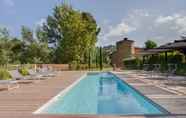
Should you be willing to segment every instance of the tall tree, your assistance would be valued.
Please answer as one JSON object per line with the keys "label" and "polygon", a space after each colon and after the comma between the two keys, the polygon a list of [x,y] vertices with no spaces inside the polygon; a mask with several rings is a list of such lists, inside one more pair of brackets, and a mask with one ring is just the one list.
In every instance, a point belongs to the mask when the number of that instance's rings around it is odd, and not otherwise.
{"label": "tall tree", "polygon": [[97,36],[99,32],[95,19],[88,13],[78,11],[73,9],[72,7],[65,4],[63,4],[55,7],[53,15],[48,17],[47,22],[48,23],[43,26],[44,32],[45,30],[50,41],[50,42],[54,42],[56,45],[56,54],[57,56],[56,61],[59,63],[70,63],[74,61],[78,62],[76,63],[80,63],[84,60],[83,58],[85,54],[89,52],[90,48],[94,47],[97,40]]}
{"label": "tall tree", "polygon": [[99,54],[100,54],[99,58],[101,58],[99,60],[100,70],[104,69],[103,68],[103,59],[102,55],[103,57],[102,52],[102,47],[100,47],[100,49],[98,50],[100,50]]}
{"label": "tall tree", "polygon": [[29,28],[25,26],[22,26],[21,31],[22,39],[26,44],[34,42],[33,33],[33,31]]}
{"label": "tall tree", "polygon": [[8,39],[10,37],[9,32],[7,28],[0,28],[0,38],[3,39]]}
{"label": "tall tree", "polygon": [[0,28],[0,64],[8,64],[10,60],[11,50],[10,39],[8,30],[5,28]]}
{"label": "tall tree", "polygon": [[103,47],[102,51],[103,55],[103,63],[109,65],[111,64],[111,55],[115,50],[116,52],[116,46],[112,45],[107,46]]}
{"label": "tall tree", "polygon": [[24,42],[19,39],[15,38],[14,38],[9,41],[10,45],[11,52],[10,61],[11,59],[10,63],[16,64],[20,64],[21,62],[21,58],[25,58],[24,57],[23,53],[25,48],[26,48],[24,43],[22,43]]}
{"label": "tall tree", "polygon": [[29,46],[28,44],[27,47],[23,53],[24,58],[20,58],[23,60],[20,60],[24,63],[39,64],[45,63],[49,63],[50,62],[49,53],[50,55],[50,50],[49,50],[47,45],[42,43],[33,42],[33,44],[32,42]]}
{"label": "tall tree", "polygon": [[42,27],[38,26],[36,29],[36,33],[37,41],[41,43],[48,43],[49,41],[47,33]]}
{"label": "tall tree", "polygon": [[48,41],[45,31],[43,31],[43,29],[39,27],[36,30],[36,38],[38,39],[34,39],[32,30],[30,28],[23,26],[22,29],[22,39],[24,43],[24,48],[22,52],[22,57],[24,57],[20,59],[22,63],[30,63],[35,64],[40,63],[38,64],[45,63],[49,63],[50,61],[50,50],[48,46]]}

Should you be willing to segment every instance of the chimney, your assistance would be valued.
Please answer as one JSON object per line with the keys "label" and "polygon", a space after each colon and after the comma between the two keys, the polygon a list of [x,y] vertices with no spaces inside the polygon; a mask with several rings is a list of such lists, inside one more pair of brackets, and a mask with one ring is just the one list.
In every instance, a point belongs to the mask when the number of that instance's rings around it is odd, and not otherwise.
{"label": "chimney", "polygon": [[125,41],[129,39],[127,38],[126,36],[124,39]]}

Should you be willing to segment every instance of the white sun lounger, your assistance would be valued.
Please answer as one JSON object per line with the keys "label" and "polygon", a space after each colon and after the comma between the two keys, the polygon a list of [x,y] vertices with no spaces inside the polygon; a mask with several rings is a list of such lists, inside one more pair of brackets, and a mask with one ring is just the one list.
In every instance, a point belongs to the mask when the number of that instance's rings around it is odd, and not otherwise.
{"label": "white sun lounger", "polygon": [[37,79],[41,80],[48,79],[48,77],[46,76],[44,76],[44,74],[33,71],[35,70],[29,69],[28,71],[30,75],[31,78],[33,79]]}
{"label": "white sun lounger", "polygon": [[39,68],[39,72],[42,76],[43,74],[43,77],[55,77],[57,75],[55,74],[51,71],[46,68],[41,68],[40,70]]}
{"label": "white sun lounger", "polygon": [[12,76],[13,80],[17,80],[18,83],[22,83],[27,84],[32,83],[36,83],[39,81],[35,81],[40,79],[34,79],[30,76],[24,76],[20,74],[18,70],[11,70],[13,71],[9,71],[10,75]]}
{"label": "white sun lounger", "polygon": [[11,70],[13,71],[9,71],[10,75],[12,76],[13,80],[23,80],[27,78],[25,77],[24,76],[20,74],[18,70]]}

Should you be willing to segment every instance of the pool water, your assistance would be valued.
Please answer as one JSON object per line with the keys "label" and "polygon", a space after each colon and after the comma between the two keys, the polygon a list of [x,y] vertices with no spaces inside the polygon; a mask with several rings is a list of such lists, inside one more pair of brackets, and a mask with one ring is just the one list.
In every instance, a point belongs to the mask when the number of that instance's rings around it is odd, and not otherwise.
{"label": "pool water", "polygon": [[165,114],[168,112],[161,107],[145,97],[126,83],[113,74],[111,73],[89,73],[83,79],[64,95],[59,96],[58,98],[41,111],[41,113],[54,114],[77,114],[108,115],[158,115]]}

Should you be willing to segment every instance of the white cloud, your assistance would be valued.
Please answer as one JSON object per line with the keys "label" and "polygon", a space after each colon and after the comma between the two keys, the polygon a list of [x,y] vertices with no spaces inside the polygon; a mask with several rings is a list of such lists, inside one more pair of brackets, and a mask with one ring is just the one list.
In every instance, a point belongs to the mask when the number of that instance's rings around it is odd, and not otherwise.
{"label": "white cloud", "polygon": [[[132,32],[136,30],[136,28],[129,25],[123,20],[122,22],[118,24],[114,27],[111,25],[108,24],[110,23],[104,23],[106,27],[107,25],[107,29],[103,29],[106,31],[102,31],[100,34],[99,39],[101,39],[99,43],[100,44],[105,42],[107,45],[108,40],[109,42],[113,42],[118,41],[118,38],[120,41],[120,38],[117,37],[121,37],[128,34],[128,33]],[[113,39],[115,40],[112,40]]]}
{"label": "white cloud", "polygon": [[157,18],[156,22],[159,23],[164,23],[172,21],[172,20],[175,18],[171,16],[167,16],[165,17],[161,16]]}
{"label": "white cloud", "polygon": [[14,5],[15,5],[13,0],[3,0],[3,4],[9,7],[14,7]]}
{"label": "white cloud", "polygon": [[144,10],[134,10],[131,15],[130,13],[127,18],[123,18],[123,19],[120,23],[115,26],[109,24],[108,22],[106,25],[104,21],[104,26],[105,26],[103,30],[105,31],[102,31],[100,36],[99,37],[100,41],[99,39],[99,44],[101,44],[106,45],[115,43],[117,41],[121,40],[125,37],[134,32],[139,28],[141,24],[136,20],[136,16],[139,15],[141,17],[147,17],[151,15],[147,12],[142,11]]}
{"label": "white cloud", "polygon": [[137,29],[133,27],[128,25],[128,24],[125,23],[125,21],[123,21],[115,27],[110,28],[110,31],[105,35],[105,39],[106,38],[117,36],[123,36],[121,35],[127,34],[131,32],[136,30]]}
{"label": "white cloud", "polygon": [[35,23],[36,27],[39,26],[43,26],[44,23],[46,23],[46,19],[44,18],[40,19],[39,21]]}
{"label": "white cloud", "polygon": [[181,34],[186,32],[186,15],[174,14],[176,15],[168,16],[161,16],[156,19],[156,23],[159,25],[163,26],[167,26],[167,31],[169,27],[169,30],[176,30],[173,32],[177,32]]}
{"label": "white cloud", "polygon": [[36,31],[38,27],[42,27],[45,22],[46,24],[46,19],[44,18],[42,18],[34,24],[34,29],[33,27],[34,30],[34,38],[36,38],[36,33],[35,30]]}
{"label": "white cloud", "polygon": [[135,10],[133,11],[128,13],[128,16],[124,17],[122,21],[115,26],[109,24],[105,25],[104,30],[100,36],[100,40],[99,43],[104,45],[113,44],[117,41],[122,39],[126,36],[136,41],[136,45],[141,46],[143,46],[145,41],[149,39],[156,41],[159,44],[167,43],[167,42],[179,39],[182,34],[186,33],[186,15],[182,13],[183,14],[174,13],[176,14],[165,15],[153,13],[149,13],[144,10]]}
{"label": "white cloud", "polygon": [[177,27],[180,33],[186,33],[186,16],[182,16],[184,17],[181,17],[177,19],[176,20]]}

